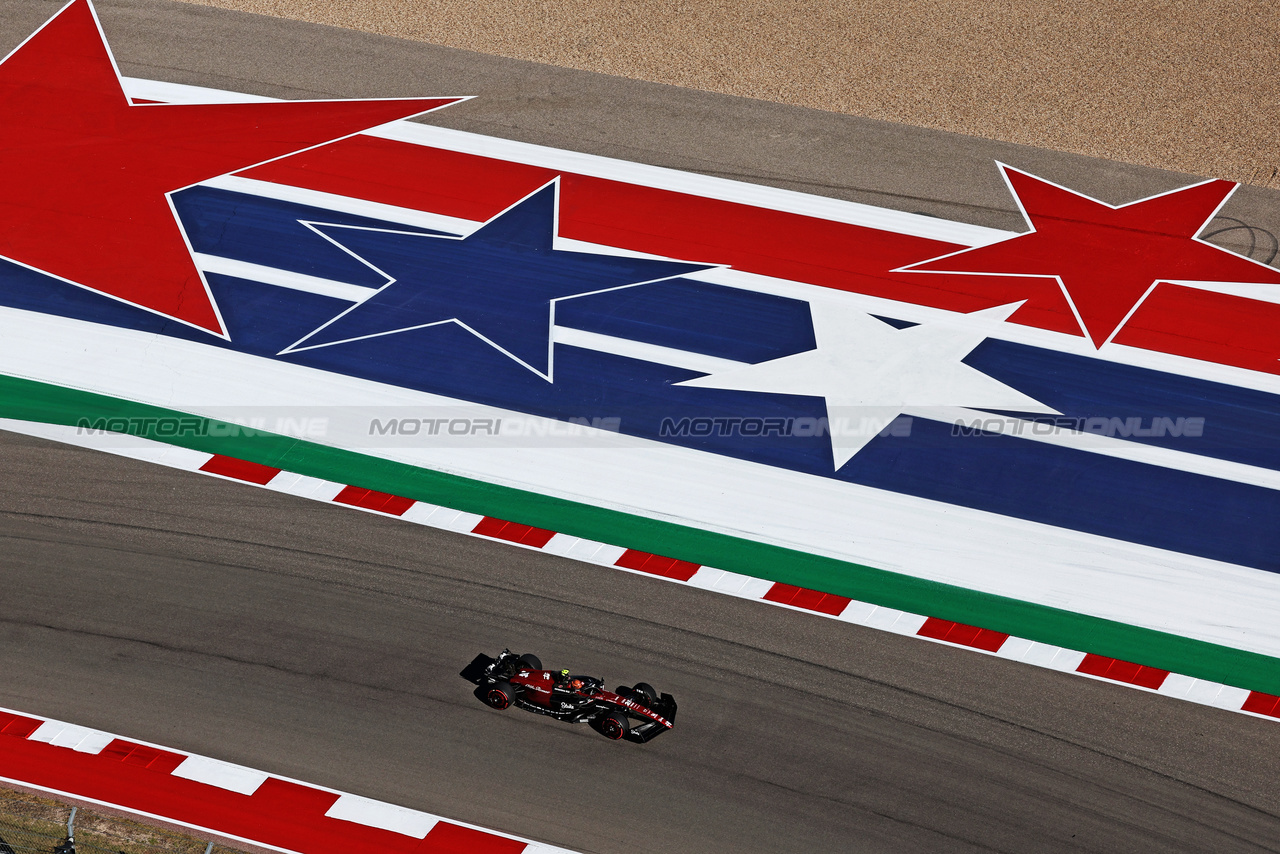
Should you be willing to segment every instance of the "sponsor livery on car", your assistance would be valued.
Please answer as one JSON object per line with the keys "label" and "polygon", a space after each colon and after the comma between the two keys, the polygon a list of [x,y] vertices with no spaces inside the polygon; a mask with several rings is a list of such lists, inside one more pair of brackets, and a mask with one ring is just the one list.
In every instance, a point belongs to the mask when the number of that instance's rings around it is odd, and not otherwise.
{"label": "sponsor livery on car", "polygon": [[559,671],[545,670],[537,657],[531,654],[517,655],[505,649],[496,659],[484,654],[478,655],[459,675],[476,685],[475,695],[492,708],[504,710],[512,706],[572,723],[586,722],[607,738],[643,743],[672,728],[677,706],[671,694],[660,693],[643,681],[631,687],[620,686],[614,691],[604,690],[602,679]]}

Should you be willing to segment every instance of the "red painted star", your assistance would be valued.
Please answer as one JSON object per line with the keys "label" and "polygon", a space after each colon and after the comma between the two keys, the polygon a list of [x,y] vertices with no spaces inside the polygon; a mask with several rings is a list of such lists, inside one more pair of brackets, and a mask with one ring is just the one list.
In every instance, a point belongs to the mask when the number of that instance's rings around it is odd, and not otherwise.
{"label": "red painted star", "polygon": [[1238,186],[1232,182],[1213,180],[1115,207],[1001,164],[1002,171],[1032,230],[1012,238],[904,267],[903,271],[1002,276],[1042,276],[1056,279],[1086,336],[1099,348],[1113,337],[1160,281],[1210,288],[1217,282],[1280,283],[1280,271],[1195,238]]}
{"label": "red painted star", "polygon": [[350,135],[375,126],[454,103],[458,98],[189,105],[132,103],[127,96],[89,0],[73,0],[0,63],[0,256],[37,270],[199,328],[224,336],[222,321],[201,273],[197,270],[167,194],[199,182]]}

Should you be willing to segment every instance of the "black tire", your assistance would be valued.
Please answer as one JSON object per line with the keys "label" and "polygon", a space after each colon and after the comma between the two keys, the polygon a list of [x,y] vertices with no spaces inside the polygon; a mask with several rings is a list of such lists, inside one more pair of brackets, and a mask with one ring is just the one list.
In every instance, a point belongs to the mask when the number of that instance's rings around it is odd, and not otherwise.
{"label": "black tire", "polygon": [[526,668],[534,670],[542,670],[543,668],[539,658],[532,654],[527,653],[519,656],[519,660]]}
{"label": "black tire", "polygon": [[[623,698],[631,698],[633,694],[633,689],[626,686],[618,686],[614,693]],[[1,851],[0,854],[4,854]]]}
{"label": "black tire", "polygon": [[497,710],[504,710],[510,707],[515,697],[515,690],[509,682],[501,681],[480,690],[484,691],[483,701],[489,706]]}
{"label": "black tire", "polygon": [[650,684],[641,682],[636,684],[633,690],[635,694],[643,698],[647,705],[651,706],[660,698],[658,693]]}
{"label": "black tire", "polygon": [[597,726],[598,731],[607,738],[614,740],[621,740],[629,730],[629,724],[627,719],[624,715],[614,712],[599,719]]}

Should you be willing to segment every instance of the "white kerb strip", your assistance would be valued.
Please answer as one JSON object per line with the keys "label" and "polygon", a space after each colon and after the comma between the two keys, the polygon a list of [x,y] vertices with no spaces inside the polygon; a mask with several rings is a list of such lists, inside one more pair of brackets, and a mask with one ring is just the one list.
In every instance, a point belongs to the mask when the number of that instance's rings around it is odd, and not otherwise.
{"label": "white kerb strip", "polygon": [[325,814],[326,816],[393,832],[420,839],[425,838],[437,822],[436,816],[355,795],[342,794]]}
{"label": "white kerb strip", "polygon": [[268,779],[268,775],[264,772],[205,757],[189,756],[172,772],[174,776],[232,791],[251,796]]}

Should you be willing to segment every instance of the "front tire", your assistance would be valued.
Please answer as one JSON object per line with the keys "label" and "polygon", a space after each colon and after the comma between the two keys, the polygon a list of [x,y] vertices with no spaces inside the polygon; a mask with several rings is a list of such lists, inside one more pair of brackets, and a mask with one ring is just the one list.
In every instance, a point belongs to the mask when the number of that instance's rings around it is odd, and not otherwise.
{"label": "front tire", "polygon": [[635,694],[642,696],[648,706],[650,706],[658,700],[659,696],[656,690],[650,684],[641,682],[636,684],[633,689]]}
{"label": "front tire", "polygon": [[619,713],[611,713],[598,720],[598,729],[601,734],[612,740],[620,740],[625,736],[629,729],[628,719]]}
{"label": "front tire", "polygon": [[490,707],[500,711],[509,708],[514,700],[515,694],[514,687],[502,680],[484,689],[483,701]]}

